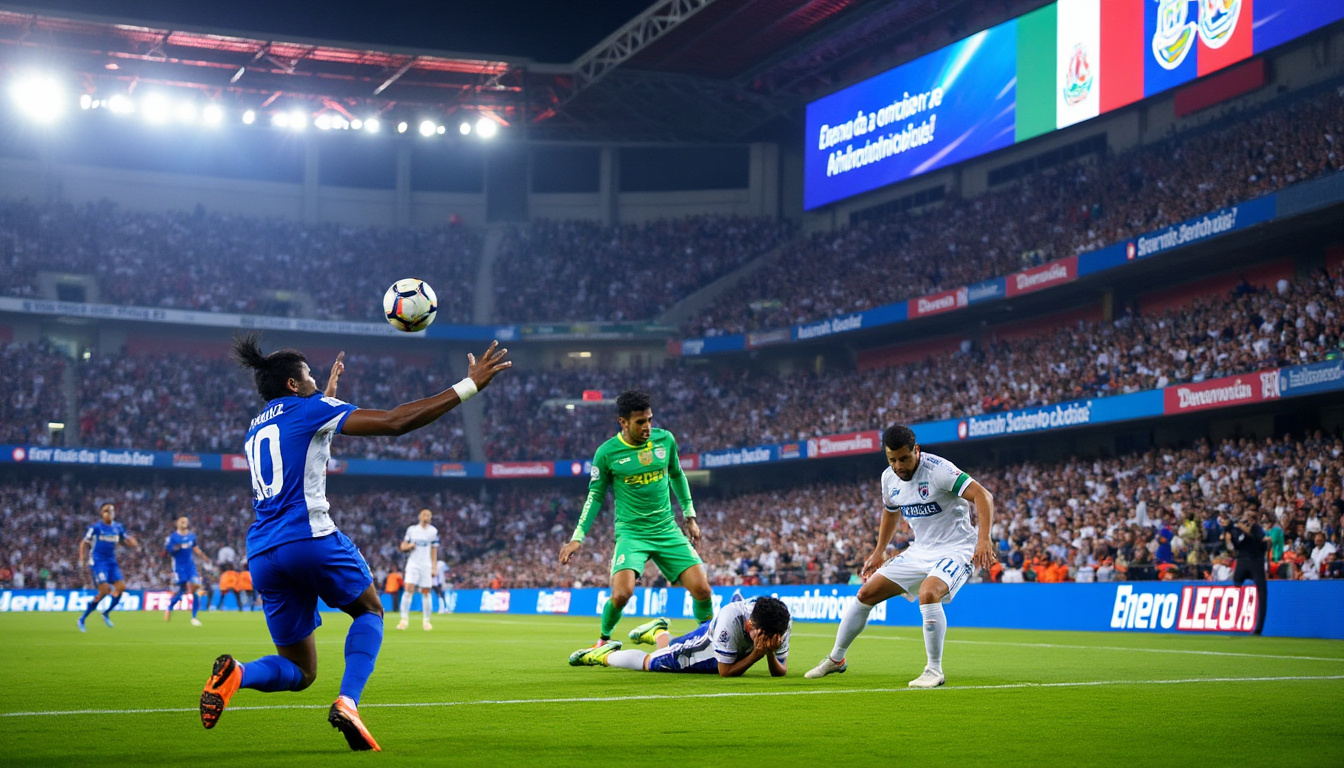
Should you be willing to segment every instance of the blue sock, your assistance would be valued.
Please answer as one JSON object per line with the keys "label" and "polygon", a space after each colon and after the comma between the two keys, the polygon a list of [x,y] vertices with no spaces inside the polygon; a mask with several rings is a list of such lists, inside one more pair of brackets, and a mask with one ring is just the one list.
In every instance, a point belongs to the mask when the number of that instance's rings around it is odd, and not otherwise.
{"label": "blue sock", "polygon": [[193,595],[192,600],[192,617],[193,619],[197,618],[200,602],[201,599],[199,595]]}
{"label": "blue sock", "polygon": [[302,671],[294,662],[277,655],[272,655],[244,663],[240,687],[266,692],[272,692],[296,690],[304,677]]}
{"label": "blue sock", "polygon": [[107,609],[105,611],[101,612],[106,616],[110,615],[110,613],[116,606],[119,602],[121,598],[120,594],[116,595],[113,595],[110,603]]}
{"label": "blue sock", "polygon": [[384,630],[383,618],[377,614],[367,613],[355,618],[346,638],[345,649],[345,669],[340,688],[340,695],[349,697],[357,705],[368,680],[374,669],[376,659],[380,649]]}
{"label": "blue sock", "polygon": [[96,610],[98,604],[102,599],[96,596],[91,598],[84,612],[81,617],[81,621],[87,618],[90,614]]}
{"label": "blue sock", "polygon": [[174,610],[178,606],[179,602],[186,594],[186,587],[180,587],[179,591],[172,599],[169,610]]}

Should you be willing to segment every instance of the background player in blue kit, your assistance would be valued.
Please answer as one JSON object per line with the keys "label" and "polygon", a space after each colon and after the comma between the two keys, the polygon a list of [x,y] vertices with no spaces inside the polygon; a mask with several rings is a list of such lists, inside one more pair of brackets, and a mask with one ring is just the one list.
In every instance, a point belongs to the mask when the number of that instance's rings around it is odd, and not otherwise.
{"label": "background player in blue kit", "polygon": [[206,729],[214,727],[233,694],[241,687],[267,692],[304,690],[316,678],[317,658],[314,631],[321,623],[317,599],[342,610],[354,619],[345,641],[345,668],[339,696],[329,709],[328,721],[342,732],[352,750],[381,750],[360,720],[357,704],[373,668],[383,637],[383,609],[369,569],[358,549],[333,523],[325,495],[326,470],[332,438],[338,433],[359,436],[399,436],[430,424],[487,386],[497,373],[512,366],[494,341],[479,360],[468,354],[468,376],[437,395],[397,406],[389,411],[362,409],[335,399],[336,383],[344,367],[340,353],[324,393],[319,393],[304,355],[292,349],[263,354],[255,334],[235,339],[232,351],[241,365],[254,371],[256,387],[267,405],[247,430],[244,448],[252,478],[256,518],[247,535],[249,563],[256,589],[261,595],[276,654],[241,664],[228,654],[218,656],[200,699],[201,720]]}
{"label": "background player in blue kit", "polygon": [[209,595],[202,587],[203,583],[198,576],[193,556],[198,556],[208,562],[209,558],[203,550],[198,546],[196,534],[190,531],[190,523],[188,518],[184,516],[177,519],[175,531],[167,537],[164,546],[164,552],[172,558],[178,591],[165,611],[165,621],[170,620],[172,612],[182,598],[190,591],[196,596],[192,603],[192,626],[202,626],[197,616],[201,600]]}
{"label": "background player in blue kit", "polygon": [[[90,563],[94,584],[98,591],[97,597],[91,600],[77,623],[81,632],[86,631],[86,619],[110,591],[113,597],[106,610],[102,612],[105,624],[112,628],[110,613],[119,602],[125,589],[125,583],[116,559],[116,546],[122,543],[139,549],[139,543],[134,537],[126,533],[125,527],[120,523],[115,522],[115,505],[109,502],[101,505],[99,511],[101,520],[89,526],[79,546],[78,563]],[[90,547],[92,560],[86,560]]]}

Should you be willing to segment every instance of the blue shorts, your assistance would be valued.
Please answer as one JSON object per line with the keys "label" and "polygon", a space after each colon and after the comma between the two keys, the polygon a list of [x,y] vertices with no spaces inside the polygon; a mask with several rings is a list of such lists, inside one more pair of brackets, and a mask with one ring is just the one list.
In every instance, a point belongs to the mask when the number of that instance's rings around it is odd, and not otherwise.
{"label": "blue shorts", "polygon": [[177,585],[184,586],[190,584],[199,584],[200,582],[197,572],[193,568],[192,570],[183,572],[181,571],[176,572]]}
{"label": "blue shorts", "polygon": [[93,563],[91,570],[95,586],[104,583],[113,584],[123,580],[123,575],[117,563],[114,561],[110,562],[97,562]]}
{"label": "blue shorts", "polygon": [[647,671],[694,673],[718,673],[718,659],[712,644],[712,639],[707,633],[712,622],[706,622],[687,634],[672,639],[668,646],[649,654]]}
{"label": "blue shorts", "polygon": [[268,627],[274,643],[278,646],[292,645],[305,639],[322,623],[318,610],[318,598],[334,608],[352,604],[373,582],[372,574],[357,547],[342,533],[338,531],[325,537],[288,542],[249,559],[253,585],[262,599]]}

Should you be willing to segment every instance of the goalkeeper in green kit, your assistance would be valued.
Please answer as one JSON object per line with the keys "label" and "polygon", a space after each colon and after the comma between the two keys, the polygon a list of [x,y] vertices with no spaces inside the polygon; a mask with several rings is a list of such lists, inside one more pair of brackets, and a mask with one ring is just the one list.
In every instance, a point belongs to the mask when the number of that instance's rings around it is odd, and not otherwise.
{"label": "goalkeeper in green kit", "polygon": [[[597,448],[593,458],[588,495],[573,537],[559,551],[559,563],[566,564],[580,548],[611,487],[614,499],[614,543],[611,567],[611,597],[602,610],[601,634],[591,653],[609,652],[621,648],[621,642],[611,642],[611,635],[647,561],[651,559],[670,583],[685,586],[693,600],[694,617],[702,623],[713,617],[711,591],[702,562],[693,545],[699,543],[701,536],[685,475],[681,469],[675,437],[667,430],[652,428],[651,398],[642,391],[625,391],[616,400],[620,432]],[[666,627],[666,619],[658,619],[630,633],[632,640]],[[670,501],[669,489],[676,496],[686,521],[686,534],[678,527]]]}

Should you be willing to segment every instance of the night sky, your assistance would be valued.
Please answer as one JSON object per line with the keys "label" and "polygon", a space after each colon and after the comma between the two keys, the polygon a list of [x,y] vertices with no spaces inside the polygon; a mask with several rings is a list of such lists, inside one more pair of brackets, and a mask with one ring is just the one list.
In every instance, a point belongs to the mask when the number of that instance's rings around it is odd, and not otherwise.
{"label": "night sky", "polygon": [[63,12],[191,27],[263,33],[339,41],[530,58],[543,63],[568,63],[651,4],[653,0],[439,0],[148,0],[19,0],[20,6],[56,16]]}

